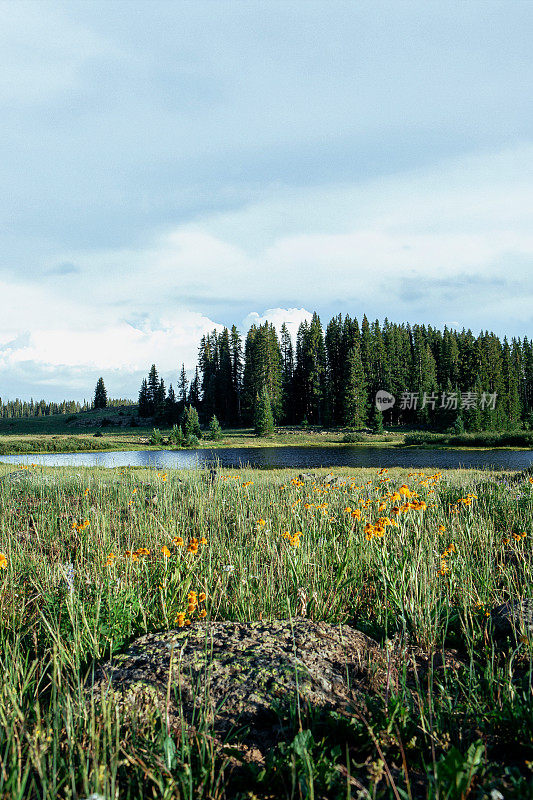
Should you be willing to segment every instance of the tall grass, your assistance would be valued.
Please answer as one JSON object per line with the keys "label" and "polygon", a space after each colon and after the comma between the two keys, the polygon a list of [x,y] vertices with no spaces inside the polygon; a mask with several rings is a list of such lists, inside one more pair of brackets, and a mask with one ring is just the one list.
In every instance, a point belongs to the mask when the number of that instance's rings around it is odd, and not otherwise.
{"label": "tall grass", "polygon": [[[345,486],[301,485],[287,472],[229,471],[210,484],[200,471],[156,473],[145,470],[46,470],[33,473],[26,482],[0,481],[0,551],[7,558],[0,577],[0,798],[88,797],[93,792],[108,798],[278,797],[435,797],[482,796],[487,787],[500,788],[505,797],[528,797],[533,757],[531,643],[508,641],[503,648],[495,645],[485,627],[489,609],[507,599],[532,596],[533,485],[528,480],[512,486],[492,475],[462,471],[430,476],[418,473],[345,470]],[[284,721],[284,737],[262,765],[236,766],[236,756],[222,751],[207,724],[200,721],[194,734],[170,733],[157,714],[150,725],[132,727],[117,706],[90,701],[82,686],[97,662],[117,652],[134,637],[150,631],[174,628],[191,589],[205,593],[209,618],[246,621],[304,615],[314,620],[349,623],[405,654],[405,668],[397,686],[384,697],[369,692],[365,713],[351,717],[311,714],[302,726],[291,717]],[[404,484],[417,493],[410,509],[393,513],[407,502],[388,497]],[[453,647],[457,666],[437,667]],[[375,526],[365,529],[355,510]],[[385,516],[398,526],[376,523]]]}
{"label": "tall grass", "polygon": [[490,431],[472,432],[459,434],[426,432],[420,431],[405,434],[404,445],[419,445],[469,447],[510,447],[533,448],[533,431],[502,432]]}

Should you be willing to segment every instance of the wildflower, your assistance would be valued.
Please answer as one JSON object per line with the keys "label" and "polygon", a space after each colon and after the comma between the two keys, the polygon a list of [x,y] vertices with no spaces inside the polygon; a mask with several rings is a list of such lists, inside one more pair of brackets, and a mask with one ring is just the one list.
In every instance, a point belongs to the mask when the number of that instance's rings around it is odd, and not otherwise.
{"label": "wildflower", "polygon": [[350,506],[346,506],[348,507],[345,507],[344,512],[347,513],[351,514],[352,512],[352,510]]}
{"label": "wildflower", "polygon": [[161,551],[162,553],[165,557],[169,557],[171,555],[170,551],[167,546],[164,546]]}
{"label": "wildflower", "polygon": [[446,531],[446,527],[443,525],[439,525],[438,531],[442,534],[443,533]]}
{"label": "wildflower", "polygon": [[409,489],[407,485],[403,484],[399,489],[399,494],[408,497],[411,495],[411,491]]}
{"label": "wildflower", "polygon": [[5,554],[4,553],[0,553],[0,569],[6,569],[7,567],[7,558]]}
{"label": "wildflower", "polygon": [[185,623],[185,614],[181,612],[177,614],[176,618],[176,622],[178,626],[179,627],[183,627]]}
{"label": "wildflower", "polygon": [[202,536],[199,541],[199,544],[207,544],[207,540],[208,541],[204,536]]}
{"label": "wildflower", "polygon": [[182,546],[184,545],[184,541],[182,537],[178,536],[173,538],[173,544],[177,546]]}
{"label": "wildflower", "polygon": [[205,602],[206,598],[206,594],[205,592],[201,592],[199,595],[198,599],[200,603]]}
{"label": "wildflower", "polygon": [[262,519],[257,520],[256,525],[260,528],[265,526],[266,525],[266,521],[265,520],[261,518]]}
{"label": "wildflower", "polygon": [[202,609],[199,613],[199,617],[201,618],[205,618],[207,615],[207,611],[204,609]]}

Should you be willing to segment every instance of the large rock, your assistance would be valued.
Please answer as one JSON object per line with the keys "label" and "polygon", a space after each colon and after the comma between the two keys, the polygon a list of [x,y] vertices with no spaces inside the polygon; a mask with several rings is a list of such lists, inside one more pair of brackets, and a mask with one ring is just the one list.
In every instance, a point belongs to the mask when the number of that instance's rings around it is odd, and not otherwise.
{"label": "large rock", "polygon": [[298,618],[291,621],[256,622],[250,623],[226,622],[196,623],[187,628],[147,635],[135,641],[126,652],[101,666],[96,676],[94,690],[97,696],[107,695],[141,719],[146,719],[156,706],[174,728],[180,728],[182,716],[187,724],[198,718],[198,709],[203,708],[216,734],[224,733],[237,726],[244,726],[264,742],[266,731],[274,729],[277,720],[276,713],[289,703],[336,709],[349,707],[360,702],[361,692],[366,694],[387,681],[386,664],[376,642],[349,626],[331,625]]}
{"label": "large rock", "polygon": [[522,600],[512,600],[498,606],[491,611],[490,620],[490,625],[494,634],[498,637],[504,637],[512,635],[516,638],[524,637],[528,638],[533,636],[533,599],[524,599]]}

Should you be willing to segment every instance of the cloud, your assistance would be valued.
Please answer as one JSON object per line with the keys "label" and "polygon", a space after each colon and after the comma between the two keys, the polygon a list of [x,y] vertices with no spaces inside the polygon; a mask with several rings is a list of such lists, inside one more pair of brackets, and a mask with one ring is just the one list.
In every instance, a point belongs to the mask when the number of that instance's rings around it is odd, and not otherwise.
{"label": "cloud", "polygon": [[[533,313],[522,298],[533,302],[532,268],[533,262],[533,146],[525,146],[455,161],[427,170],[356,184],[273,192],[232,212],[209,213],[196,220],[155,233],[150,241],[139,247],[62,252],[52,263],[76,264],[82,271],[57,288],[57,295],[85,297],[99,313],[127,319],[136,314],[147,314],[154,325],[174,308],[192,306],[199,312],[228,324],[244,317],[248,308],[316,309],[323,315],[341,312],[441,324],[459,312],[467,327],[488,327],[522,336],[528,332]],[[517,309],[510,324],[495,301],[493,316],[487,318],[487,304],[492,297],[517,299]],[[482,292],[485,305],[473,302]]]}
{"label": "cloud", "polygon": [[1,7],[0,44],[0,103],[18,106],[36,103],[41,104],[55,97],[79,88],[82,83],[84,66],[91,60],[117,57],[119,50],[104,37],[77,22],[59,10],[56,4],[45,2],[35,3],[18,0],[10,3],[2,2]]}
{"label": "cloud", "polygon": [[40,272],[61,271],[69,280],[25,281],[6,275],[0,286],[4,307],[0,328],[0,367],[7,376],[10,370],[41,363],[57,370],[110,370],[122,375],[146,370],[153,361],[170,374],[184,361],[188,370],[194,366],[199,338],[214,327],[243,321],[242,330],[268,319],[279,329],[285,320],[294,335],[300,322],[317,309],[324,323],[336,312],[443,326],[451,317],[474,330],[489,328],[502,335],[530,335],[533,318],[533,146],[526,146],[455,161],[428,170],[357,184],[273,192],[232,212],[209,213],[194,221],[154,232],[150,241],[127,248],[67,250],[46,256]]}
{"label": "cloud", "polygon": [[243,321],[243,328],[246,332],[252,325],[260,325],[268,322],[274,325],[279,335],[282,325],[285,323],[294,342],[296,339],[296,335],[301,322],[312,320],[312,312],[302,308],[269,308],[261,314],[254,311],[249,313]]}
{"label": "cloud", "polygon": [[65,276],[69,275],[78,274],[81,270],[77,265],[67,262],[56,265],[56,267],[52,267],[48,270],[48,274],[54,276]]}

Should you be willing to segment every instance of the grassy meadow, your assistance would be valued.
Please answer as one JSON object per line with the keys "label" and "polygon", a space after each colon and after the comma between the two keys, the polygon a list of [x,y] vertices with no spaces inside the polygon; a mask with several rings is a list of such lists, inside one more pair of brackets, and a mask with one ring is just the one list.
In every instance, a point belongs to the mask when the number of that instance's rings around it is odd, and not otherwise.
{"label": "grassy meadow", "polygon": [[[133,411],[131,405],[95,410],[69,415],[60,414],[43,417],[0,419],[0,455],[57,452],[66,452],[128,450],[158,450],[164,447],[175,447],[167,442],[171,428],[159,426],[164,441],[162,445],[152,444],[150,440],[154,428],[152,423],[148,425],[137,419],[134,428],[128,424]],[[252,428],[224,429],[222,437],[219,441],[210,441],[206,431],[198,446],[211,448],[226,447],[296,446],[305,445],[333,446],[347,443],[380,446],[387,446],[404,443],[404,434],[398,431],[375,434],[364,433],[352,434],[340,429],[307,428],[297,427],[276,428],[275,433],[267,437],[258,437]]]}
{"label": "grassy meadow", "polygon": [[[496,643],[487,628],[489,609],[509,599],[532,597],[533,484],[529,478],[510,483],[504,475],[470,471],[426,473],[343,469],[344,484],[330,489],[320,482],[303,484],[289,471],[225,471],[211,484],[202,471],[160,472],[138,469],[19,469],[0,464],[0,799],[103,798],[117,800],[144,798],[434,798],[533,798],[532,642],[525,638]],[[386,693],[369,689],[364,712],[350,717],[311,710],[282,718],[280,740],[258,763],[240,761],[230,738],[222,747],[207,724],[170,734],[160,714],[144,726],[132,727],[120,709],[105,701],[98,705],[84,689],[96,665],[144,633],[195,624],[200,619],[251,621],[303,617],[318,621],[351,624],[400,656],[405,668]],[[193,590],[201,601],[191,608],[188,597]]]}

